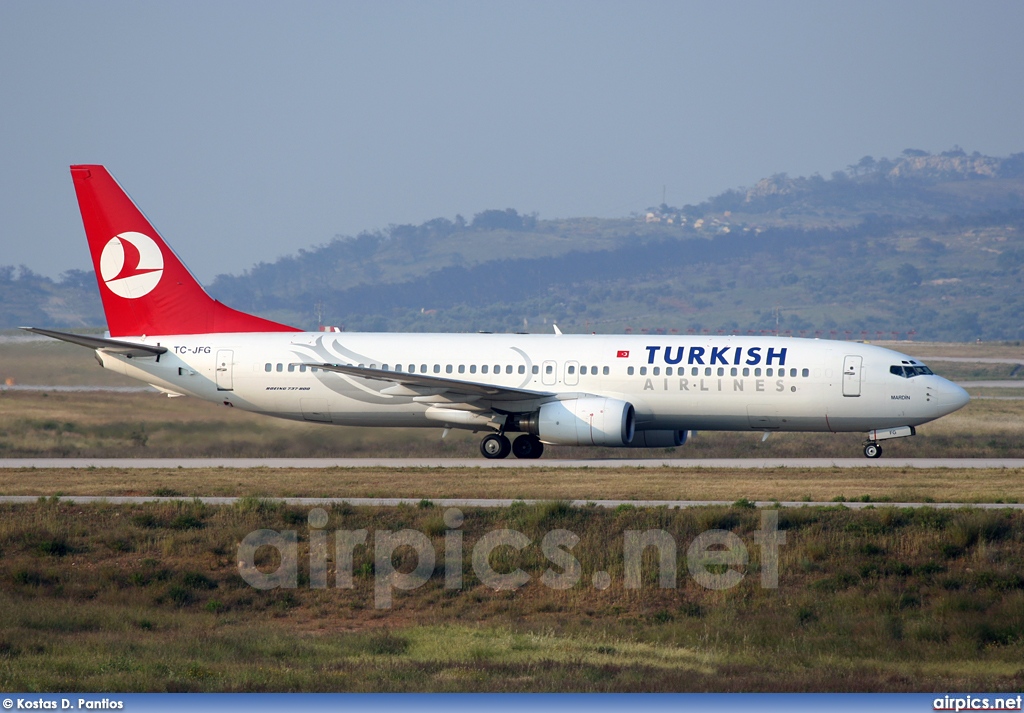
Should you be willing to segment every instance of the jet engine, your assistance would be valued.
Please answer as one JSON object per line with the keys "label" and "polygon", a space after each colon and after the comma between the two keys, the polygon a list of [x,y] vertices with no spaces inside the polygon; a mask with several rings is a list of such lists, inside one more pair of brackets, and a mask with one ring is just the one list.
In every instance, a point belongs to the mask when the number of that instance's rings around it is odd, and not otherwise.
{"label": "jet engine", "polygon": [[631,403],[615,399],[595,396],[571,399],[546,403],[535,413],[511,416],[508,430],[518,430],[538,436],[542,442],[549,444],[622,447],[631,445],[635,429],[635,410]]}

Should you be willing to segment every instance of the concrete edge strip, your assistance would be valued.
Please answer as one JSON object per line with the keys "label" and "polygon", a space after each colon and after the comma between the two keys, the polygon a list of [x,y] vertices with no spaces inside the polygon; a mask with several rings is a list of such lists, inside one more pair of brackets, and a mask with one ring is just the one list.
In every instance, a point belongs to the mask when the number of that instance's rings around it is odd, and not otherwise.
{"label": "concrete edge strip", "polygon": [[[357,507],[383,507],[416,506],[427,500],[438,508],[465,507],[493,508],[509,507],[516,503],[534,505],[552,502],[552,500],[528,499],[524,500],[455,498],[434,499],[420,498],[342,498],[295,497],[281,498],[255,498],[261,501],[279,502],[288,505],[308,507],[346,505]],[[56,496],[24,495],[20,496],[0,496],[0,503],[29,504],[57,498],[60,502],[78,504],[110,504],[177,503],[198,502],[209,505],[232,506],[254,498],[230,497],[95,496],[67,495]],[[857,501],[843,502],[799,501],[757,501],[750,504],[757,508],[842,507],[850,509],[883,508],[917,508],[958,509],[963,508],[1024,510],[1024,503],[945,503],[871,502]],[[639,500],[571,500],[569,505],[576,508],[595,507],[610,509],[621,507],[682,509],[697,507],[734,505],[735,501]]]}
{"label": "concrete edge strip", "polygon": [[851,468],[980,469],[1024,469],[1024,458],[930,458],[884,459],[849,458],[841,459],[815,458],[733,459],[672,459],[518,460],[448,459],[438,458],[416,459],[353,458],[347,459],[315,458],[276,459],[236,458],[203,458],[183,459],[161,458],[113,459],[8,458],[0,460],[0,470],[37,469],[159,469],[226,468],[242,469],[265,468],[270,469],[389,468],[402,469],[461,468],[474,469],[512,468],[583,469],[616,468],[659,469],[665,468],[692,469]]}

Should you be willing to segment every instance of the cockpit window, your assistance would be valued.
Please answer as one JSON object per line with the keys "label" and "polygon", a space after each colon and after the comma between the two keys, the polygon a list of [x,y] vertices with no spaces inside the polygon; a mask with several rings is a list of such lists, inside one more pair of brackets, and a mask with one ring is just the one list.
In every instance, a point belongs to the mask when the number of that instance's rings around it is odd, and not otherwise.
{"label": "cockpit window", "polygon": [[906,378],[912,378],[919,375],[932,375],[933,371],[929,367],[922,365],[894,365],[890,367],[890,373],[899,376]]}

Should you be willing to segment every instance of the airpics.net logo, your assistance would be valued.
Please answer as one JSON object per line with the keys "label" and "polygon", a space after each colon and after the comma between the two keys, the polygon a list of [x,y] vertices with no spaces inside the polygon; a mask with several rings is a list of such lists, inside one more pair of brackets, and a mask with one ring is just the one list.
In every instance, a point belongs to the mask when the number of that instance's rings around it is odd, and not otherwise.
{"label": "airpics.net logo", "polygon": [[127,299],[139,298],[151,292],[158,284],[163,274],[164,262],[160,249],[153,239],[144,234],[136,232],[125,232],[111,238],[104,247],[100,259],[100,271],[103,282],[114,294]]}

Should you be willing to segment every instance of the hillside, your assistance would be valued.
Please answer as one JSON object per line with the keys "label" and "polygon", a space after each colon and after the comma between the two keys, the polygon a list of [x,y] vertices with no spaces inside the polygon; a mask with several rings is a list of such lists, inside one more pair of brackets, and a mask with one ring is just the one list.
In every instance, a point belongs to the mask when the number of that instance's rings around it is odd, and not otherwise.
{"label": "hillside", "polygon": [[[733,332],[767,331],[846,338],[875,338],[894,335],[943,340],[1015,340],[1023,338],[1021,272],[1024,261],[1024,153],[1001,159],[954,150],[935,155],[909,148],[897,160],[865,158],[828,178],[772,176],[749,188],[731,190],[697,205],[652,207],[620,220],[579,219],[543,220],[508,209],[485,211],[468,222],[460,216],[341,238],[234,276],[219,275],[210,287],[211,294],[232,306],[312,329],[320,322],[355,330],[466,331],[543,331],[552,321],[572,331]],[[83,284],[88,273],[75,273],[58,282],[8,269],[0,274],[4,326],[27,322],[71,326],[101,323],[96,290]]]}

